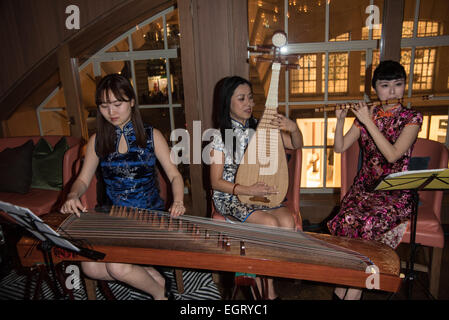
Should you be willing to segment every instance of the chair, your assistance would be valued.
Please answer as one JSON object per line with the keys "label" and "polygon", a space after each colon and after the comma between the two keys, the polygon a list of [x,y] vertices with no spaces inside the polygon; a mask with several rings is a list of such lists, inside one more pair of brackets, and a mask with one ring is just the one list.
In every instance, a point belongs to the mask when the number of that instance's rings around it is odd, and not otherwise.
{"label": "chair", "polygon": [[[299,203],[300,199],[301,166],[302,164],[302,149],[290,150],[285,148],[287,159],[287,163],[289,175],[289,185],[284,203],[290,210],[294,216],[296,229],[302,230],[302,222]],[[255,282],[255,278],[243,275],[239,275],[234,278],[233,300],[237,292],[241,287],[250,286],[255,294],[256,298],[261,297]],[[211,209],[211,218],[219,220],[227,220],[216,210],[212,200]]]}
{"label": "chair", "polygon": [[[416,243],[432,248],[431,266],[429,275],[430,279],[429,292],[436,298],[438,297],[439,283],[442,255],[444,244],[444,233],[441,224],[441,211],[443,191],[419,191],[420,204],[418,210],[418,214],[416,234]],[[445,145],[438,142],[426,139],[418,138],[416,142],[412,153],[412,157],[429,157],[428,169],[447,168],[448,164],[448,150]],[[341,200],[349,189],[358,171],[358,162],[360,149],[358,143],[355,143],[343,153],[341,157]],[[402,240],[405,243],[410,243],[410,230],[408,228]]]}

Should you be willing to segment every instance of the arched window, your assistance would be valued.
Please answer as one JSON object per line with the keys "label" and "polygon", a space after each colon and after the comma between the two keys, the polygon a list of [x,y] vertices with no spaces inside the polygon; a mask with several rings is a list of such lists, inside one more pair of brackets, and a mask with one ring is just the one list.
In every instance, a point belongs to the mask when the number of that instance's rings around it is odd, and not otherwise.
{"label": "arched window", "polygon": [[[96,79],[111,73],[119,73],[128,77],[134,86],[144,122],[151,124],[160,130],[168,141],[170,132],[177,127],[185,128],[185,120],[183,104],[183,92],[181,62],[178,52],[180,45],[179,41],[180,35],[177,9],[171,7],[147,19],[126,32],[100,50],[86,61],[79,68],[85,114],[90,134],[95,130],[95,116],[97,110],[94,99]],[[52,93],[39,107],[37,111],[41,135],[54,134],[70,134],[64,99],[63,89],[56,88]]]}

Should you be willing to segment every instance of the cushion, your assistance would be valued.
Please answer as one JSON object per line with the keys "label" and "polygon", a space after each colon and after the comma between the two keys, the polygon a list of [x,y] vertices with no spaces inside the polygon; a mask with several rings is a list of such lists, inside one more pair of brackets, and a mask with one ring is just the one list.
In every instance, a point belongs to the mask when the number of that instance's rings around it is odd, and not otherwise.
{"label": "cushion", "polygon": [[48,190],[61,190],[63,185],[63,162],[64,154],[69,148],[65,137],[62,137],[54,147],[54,149],[43,137],[39,140],[35,147],[32,158],[32,170],[33,170],[31,187]]}
{"label": "cushion", "polygon": [[32,178],[32,157],[34,146],[33,142],[31,139],[24,144],[18,147],[12,148],[7,148],[0,153],[0,191],[5,192],[11,192],[24,194],[29,191]]}
{"label": "cushion", "polygon": [[411,157],[409,163],[408,170],[425,170],[429,167],[428,166],[430,160],[430,157]]}

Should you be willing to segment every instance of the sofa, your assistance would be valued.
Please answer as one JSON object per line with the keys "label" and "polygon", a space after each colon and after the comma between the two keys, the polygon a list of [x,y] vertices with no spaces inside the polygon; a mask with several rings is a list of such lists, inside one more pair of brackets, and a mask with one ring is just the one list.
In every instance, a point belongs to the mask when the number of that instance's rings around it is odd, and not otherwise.
{"label": "sofa", "polygon": [[[74,164],[79,157],[81,144],[81,138],[71,137],[66,136],[64,142],[64,149],[61,154],[59,160],[58,169],[60,166],[60,158],[62,158],[62,185],[59,189],[39,188],[30,185],[28,192],[10,192],[0,191],[0,200],[24,207],[29,208],[32,212],[38,216],[42,215],[58,208],[65,197],[75,177],[74,173],[75,171]],[[63,136],[54,135],[52,136],[37,136],[15,137],[0,138],[0,153],[6,149],[11,150],[6,148],[16,148],[25,144],[31,144],[28,140],[33,140],[33,156],[34,158],[38,143],[40,145],[44,142],[56,149],[56,145],[62,141]],[[5,213],[0,211],[0,222],[5,219],[8,221],[12,221]],[[2,183],[13,181],[15,179],[8,179],[9,180]],[[5,172],[5,165],[1,169]],[[46,141],[41,141],[42,137]],[[44,157],[43,162],[47,161]],[[52,168],[46,168],[47,171]],[[33,180],[35,172],[33,171]],[[52,164],[49,159],[48,163]],[[35,164],[33,162],[33,170]],[[2,179],[7,180],[3,177]]]}

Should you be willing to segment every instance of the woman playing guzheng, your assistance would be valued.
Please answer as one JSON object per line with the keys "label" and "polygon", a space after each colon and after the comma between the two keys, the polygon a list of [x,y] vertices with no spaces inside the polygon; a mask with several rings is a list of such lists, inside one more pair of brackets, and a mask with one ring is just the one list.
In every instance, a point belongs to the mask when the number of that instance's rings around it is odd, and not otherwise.
{"label": "woman playing guzheng", "polygon": [[[213,189],[213,199],[216,210],[224,216],[230,216],[242,222],[247,222],[277,227],[294,228],[295,224],[294,218],[288,209],[283,206],[272,208],[268,208],[262,205],[250,205],[240,202],[237,195],[241,194],[263,196],[277,192],[274,188],[261,182],[251,185],[240,185],[234,183],[239,161],[234,154],[242,156],[249,142],[251,129],[256,129],[257,120],[251,115],[254,105],[251,83],[240,77],[235,76],[222,79],[217,86],[218,112],[220,133],[216,132],[213,137],[211,159],[219,159],[223,161],[211,161],[210,170],[211,185]],[[271,123],[282,130],[282,135],[285,147],[291,149],[297,149],[302,147],[302,136],[295,122],[278,113]],[[236,139],[232,150],[228,150],[225,135],[225,130],[233,130]],[[274,291],[272,279],[268,280],[268,298],[273,299],[278,296]]]}
{"label": "woman playing guzheng", "polygon": [[[356,118],[350,130],[343,137],[343,128],[347,110],[336,110],[337,121],[334,148],[335,152],[342,153],[358,140],[360,145],[363,157],[361,168],[355,178],[353,184],[342,200],[340,212],[327,223],[329,231],[334,235],[378,241],[386,244],[393,248],[397,247],[405,233],[408,221],[413,208],[412,194],[407,191],[372,191],[381,178],[389,174],[408,170],[411,153],[423,120],[421,113],[404,107],[400,104],[374,106],[369,108],[365,102],[351,105],[351,109]],[[402,65],[394,61],[382,61],[375,70],[372,81],[372,85],[380,101],[403,98],[405,88],[406,74]],[[335,293],[339,299],[360,299],[362,291],[357,289],[350,289],[336,288]]]}
{"label": "woman playing guzheng", "polygon": [[[72,187],[66,201],[61,208],[61,213],[75,213],[79,216],[85,210],[79,198],[86,191],[97,168],[100,164],[106,188],[106,192],[113,205],[156,210],[164,210],[164,204],[159,194],[156,171],[156,160],[159,161],[171,183],[174,201],[169,210],[171,216],[180,216],[186,211],[183,203],[184,187],[182,176],[170,159],[169,147],[162,134],[157,130],[148,125],[143,124],[136,101],[135,93],[130,82],[126,77],[116,74],[106,75],[99,83],[96,92],[96,103],[98,107],[97,120],[97,133],[90,138],[87,147],[84,164],[80,173]],[[117,280],[148,293],[155,299],[167,299],[165,292],[165,279],[155,268],[126,264],[116,263],[82,262],[82,269],[87,276],[99,280]]]}

